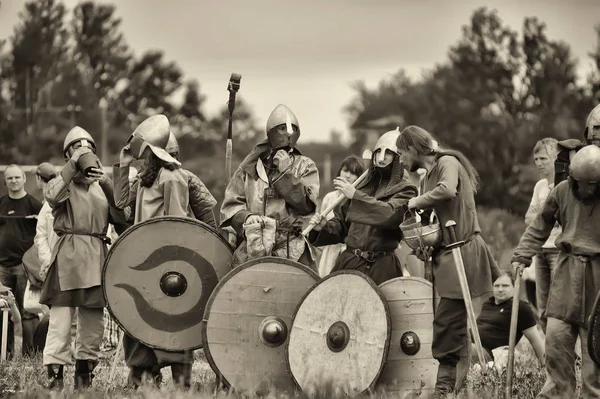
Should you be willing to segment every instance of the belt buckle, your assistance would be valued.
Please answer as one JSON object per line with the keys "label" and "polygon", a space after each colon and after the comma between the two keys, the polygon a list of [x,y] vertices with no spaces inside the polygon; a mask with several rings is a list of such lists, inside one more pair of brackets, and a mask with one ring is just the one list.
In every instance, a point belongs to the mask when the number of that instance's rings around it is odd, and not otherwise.
{"label": "belt buckle", "polygon": [[375,253],[367,251],[364,251],[360,249],[356,249],[354,254],[364,259],[369,263],[374,263],[375,261]]}

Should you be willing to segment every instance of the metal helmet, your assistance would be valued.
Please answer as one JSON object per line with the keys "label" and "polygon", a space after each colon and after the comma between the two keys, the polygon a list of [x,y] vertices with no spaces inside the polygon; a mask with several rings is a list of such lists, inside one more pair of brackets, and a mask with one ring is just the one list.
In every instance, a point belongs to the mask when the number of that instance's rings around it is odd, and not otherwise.
{"label": "metal helmet", "polygon": [[86,140],[92,147],[95,153],[96,149],[96,144],[91,135],[85,130],[78,126],[73,127],[67,134],[64,140],[63,147],[63,153],[65,156],[69,148],[74,144],[79,141]]}
{"label": "metal helmet", "polygon": [[587,145],[578,151],[571,160],[569,182],[576,198],[583,202],[596,200],[600,200],[600,148],[595,145]]}
{"label": "metal helmet", "polygon": [[375,145],[373,152],[373,161],[382,161],[385,157],[385,153],[387,149],[398,156],[397,140],[400,135],[399,127],[395,130],[389,131],[383,134],[378,140]]}
{"label": "metal helmet", "polygon": [[585,138],[588,144],[593,140],[600,140],[600,134],[595,135],[593,127],[596,126],[600,126],[600,103],[591,111],[587,118],[584,133]]}
{"label": "metal helmet", "polygon": [[[272,111],[267,121],[266,126],[267,137],[270,145],[273,149],[289,147],[293,149],[300,135],[300,127],[297,119],[295,115],[287,106],[280,104]],[[286,127],[285,133],[275,129],[284,124]]]}
{"label": "metal helmet", "polygon": [[159,158],[165,162],[180,165],[180,163],[170,155],[165,149],[169,141],[170,129],[169,121],[165,115],[160,114],[151,116],[138,125],[128,140],[131,152],[134,158],[141,159],[147,147]]}
{"label": "metal helmet", "polygon": [[168,142],[166,146],[165,150],[171,155],[177,154],[179,151],[179,147],[177,139],[173,133],[170,133]]}

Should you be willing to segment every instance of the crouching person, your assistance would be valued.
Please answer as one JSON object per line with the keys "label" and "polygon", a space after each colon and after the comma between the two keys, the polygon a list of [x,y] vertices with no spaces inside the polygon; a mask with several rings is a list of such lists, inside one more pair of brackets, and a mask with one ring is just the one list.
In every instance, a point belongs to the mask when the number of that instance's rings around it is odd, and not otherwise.
{"label": "crouching person", "polygon": [[104,329],[103,309],[106,305],[101,286],[101,271],[107,252],[107,232],[109,223],[123,223],[125,214],[114,207],[112,183],[101,168],[93,167],[86,177],[77,165],[83,156],[94,158],[95,144],[89,133],[79,127],[75,127],[66,136],[63,147],[66,163],[58,176],[48,182],[44,189],[44,197],[52,209],[54,220],[54,229],[59,238],[52,252],[50,267],[42,288],[40,303],[50,306],[50,321],[43,359],[50,381],[49,388],[63,389],[63,366],[71,363],[71,322],[76,308],[78,313],[75,349],[75,368],[74,389],[86,388],[92,385],[93,371],[97,364]]}

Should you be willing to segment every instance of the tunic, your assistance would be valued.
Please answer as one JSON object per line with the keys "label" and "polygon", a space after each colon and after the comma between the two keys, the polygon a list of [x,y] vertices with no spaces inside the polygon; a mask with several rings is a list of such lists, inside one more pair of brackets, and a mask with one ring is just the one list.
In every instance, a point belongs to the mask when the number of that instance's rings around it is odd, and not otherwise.
{"label": "tunic", "polygon": [[[341,243],[332,244],[321,247],[322,252],[319,261],[318,270],[320,277],[324,277],[330,273],[333,268],[338,257],[345,249],[346,245]],[[339,191],[335,190],[325,195],[321,204],[322,211],[328,207],[341,195]],[[326,216],[327,220],[331,220],[335,217],[335,213],[333,210]]]}
{"label": "tunic", "polygon": [[101,287],[101,272],[107,252],[107,243],[101,239],[107,235],[109,223],[125,223],[125,213],[114,206],[111,180],[107,177],[103,184],[95,182],[89,185],[84,184],[80,176],[75,176],[77,172],[75,162],[68,161],[60,174],[49,182],[44,189],[44,197],[52,209],[54,220],[54,230],[59,237],[52,251],[50,268],[42,289],[40,303],[59,306],[101,308],[106,306]]}
{"label": "tunic", "polygon": [[[235,172],[226,189],[221,209],[221,228],[231,227],[236,231],[240,244],[234,253],[232,267],[250,260],[244,235],[243,225],[247,217],[251,215],[266,216],[277,221],[275,240],[272,255],[298,261],[306,259],[307,243],[301,233],[302,229],[307,226],[316,209],[319,190],[319,177],[316,165],[310,158],[304,156],[295,148],[292,153],[293,161],[290,167],[281,174],[277,169],[267,168],[260,157],[270,150],[266,142],[258,145],[252,153],[246,158]],[[309,265],[316,269],[315,256],[310,254]]]}
{"label": "tunic", "polygon": [[493,278],[499,276],[499,270],[488,246],[480,235],[481,230],[478,221],[474,198],[474,192],[470,184],[468,173],[456,157],[446,155],[438,158],[434,165],[422,181],[422,194],[415,199],[417,209],[434,209],[442,229],[442,238],[441,247],[435,250],[433,254],[433,272],[436,283],[436,288],[441,298],[456,299],[463,299],[457,272],[452,253],[446,246],[452,243],[448,229],[444,227],[447,221],[452,220],[456,222],[455,230],[457,241],[466,240],[465,244],[460,248],[470,291],[472,299],[491,294]]}
{"label": "tunic", "polygon": [[600,289],[600,228],[600,209],[598,203],[587,205],[577,200],[571,190],[567,181],[562,181],[550,193],[541,211],[525,231],[511,261],[529,265],[533,256],[537,254],[550,235],[557,221],[563,229],[556,239],[555,244],[560,251],[556,267],[551,279],[545,316],[555,318],[587,328],[588,321],[594,301]]}
{"label": "tunic", "polygon": [[[404,180],[390,188],[386,181],[381,181],[371,196],[365,191],[369,188],[361,188],[356,190],[353,198],[340,205],[335,211],[335,217],[326,223],[319,232],[310,235],[316,246],[345,242],[347,249],[337,259],[333,271],[348,269],[356,269],[368,275],[378,285],[389,279],[402,276],[400,264],[395,252],[402,238],[402,233],[399,227],[407,207],[408,200],[417,195],[417,188]],[[375,262],[371,263],[349,251],[355,249],[372,252],[385,252],[390,254],[378,258]]]}

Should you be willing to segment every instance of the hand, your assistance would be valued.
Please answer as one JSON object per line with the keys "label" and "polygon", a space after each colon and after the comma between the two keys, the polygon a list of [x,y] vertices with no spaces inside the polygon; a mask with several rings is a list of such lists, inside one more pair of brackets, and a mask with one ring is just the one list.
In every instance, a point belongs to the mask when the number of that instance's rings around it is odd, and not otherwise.
{"label": "hand", "polygon": [[356,190],[353,186],[353,185],[343,178],[338,177],[333,180],[335,189],[341,192],[346,198],[351,199],[354,197]]}
{"label": "hand", "polygon": [[525,268],[525,265],[523,263],[517,262],[513,262],[511,266],[512,266],[512,270],[513,276],[517,277],[517,271],[519,267],[524,268]]}
{"label": "hand", "polygon": [[417,258],[424,262],[426,262],[430,261],[434,248],[428,246],[423,249],[419,248],[415,249],[413,253]]}
{"label": "hand", "polygon": [[4,286],[1,282],[0,284],[0,295],[5,295],[12,294],[12,292],[11,288]]}
{"label": "hand", "polygon": [[310,219],[310,224],[314,225],[313,231],[314,230],[319,232],[322,228],[327,222],[327,218],[318,213],[317,213]]}
{"label": "hand", "polygon": [[131,153],[130,145],[128,143],[127,145],[123,147],[120,153],[120,165],[121,167],[128,166],[133,162],[134,158],[132,154]]}
{"label": "hand", "polygon": [[10,306],[6,300],[2,298],[0,298],[0,309],[9,309],[10,307]]}
{"label": "hand", "polygon": [[407,205],[409,210],[412,209],[416,209],[417,207],[416,202],[416,198],[412,197],[414,198],[409,199],[408,203]]}
{"label": "hand", "polygon": [[93,152],[91,148],[87,147],[80,147],[76,149],[71,156],[70,159],[71,160],[76,163],[82,155],[86,154],[87,153]]}
{"label": "hand", "polygon": [[256,215],[253,214],[253,215],[248,216],[245,221],[244,224],[249,224],[262,223],[262,219],[260,216]]}
{"label": "hand", "polygon": [[99,168],[90,168],[87,178],[97,181],[101,184],[105,183],[107,179],[107,177],[103,169]]}
{"label": "hand", "polygon": [[278,167],[279,172],[282,173],[286,171],[291,165],[292,161],[292,159],[289,155],[285,150],[280,150],[278,151],[277,151],[273,159],[274,164]]}

